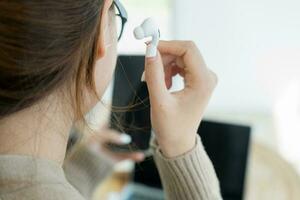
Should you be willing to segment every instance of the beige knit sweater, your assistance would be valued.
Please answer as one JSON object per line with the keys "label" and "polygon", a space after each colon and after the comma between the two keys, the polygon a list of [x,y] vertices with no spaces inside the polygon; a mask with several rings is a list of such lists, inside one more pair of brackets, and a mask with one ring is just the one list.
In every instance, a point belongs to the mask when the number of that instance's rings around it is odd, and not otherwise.
{"label": "beige knit sweater", "polygon": [[[64,169],[56,163],[52,161],[17,155],[4,155],[0,156],[0,200],[81,200],[88,199],[97,185],[109,174],[113,164],[108,159],[85,148],[80,148],[73,157],[65,163]],[[197,138],[197,143],[193,149],[185,154],[172,159],[165,158],[161,153],[158,147],[154,143],[152,146],[155,161],[159,170],[167,200],[217,200],[221,199],[218,180],[212,165],[202,145],[200,138]]]}

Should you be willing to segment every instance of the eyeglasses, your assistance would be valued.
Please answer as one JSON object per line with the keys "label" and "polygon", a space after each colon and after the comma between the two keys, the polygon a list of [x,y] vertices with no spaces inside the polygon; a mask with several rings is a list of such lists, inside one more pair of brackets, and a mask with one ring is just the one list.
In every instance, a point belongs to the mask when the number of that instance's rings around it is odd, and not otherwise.
{"label": "eyeglasses", "polygon": [[120,40],[124,31],[124,27],[128,19],[128,15],[127,12],[124,7],[119,0],[114,0],[114,5],[116,6],[117,10],[116,16],[118,16],[117,21],[116,19],[117,25],[118,37],[118,41]]}

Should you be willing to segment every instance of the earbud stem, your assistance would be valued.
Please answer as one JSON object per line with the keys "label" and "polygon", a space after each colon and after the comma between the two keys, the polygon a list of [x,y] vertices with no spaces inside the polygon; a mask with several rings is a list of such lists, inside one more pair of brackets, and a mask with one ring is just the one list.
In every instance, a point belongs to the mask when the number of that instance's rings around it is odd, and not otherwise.
{"label": "earbud stem", "polygon": [[157,46],[153,45],[154,44],[150,44],[147,46],[146,55],[147,58],[156,57],[157,53]]}

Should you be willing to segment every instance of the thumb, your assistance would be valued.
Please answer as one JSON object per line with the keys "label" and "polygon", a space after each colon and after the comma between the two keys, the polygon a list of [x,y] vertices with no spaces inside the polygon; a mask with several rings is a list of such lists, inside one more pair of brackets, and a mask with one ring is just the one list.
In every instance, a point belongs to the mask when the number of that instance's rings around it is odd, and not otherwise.
{"label": "thumb", "polygon": [[166,86],[165,79],[164,68],[161,56],[159,52],[158,50],[156,57],[146,57],[145,62],[145,77],[147,85],[149,92],[150,99],[153,100],[158,101],[164,98],[169,94]]}

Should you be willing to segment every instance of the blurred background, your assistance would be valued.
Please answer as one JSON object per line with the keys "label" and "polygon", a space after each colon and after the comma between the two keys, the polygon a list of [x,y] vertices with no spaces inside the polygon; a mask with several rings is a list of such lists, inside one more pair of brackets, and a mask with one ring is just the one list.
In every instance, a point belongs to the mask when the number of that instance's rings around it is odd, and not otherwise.
{"label": "blurred background", "polygon": [[[298,176],[300,172],[300,11],[300,1],[296,0],[221,0],[153,0],[149,1],[133,0],[121,0],[129,13],[129,20],[123,37],[119,44],[119,54],[144,54],[145,46],[143,42],[135,40],[131,31],[146,18],[150,16],[156,19],[161,31],[161,38],[168,40],[178,39],[183,40],[194,40],[200,49],[209,67],[218,74],[219,83],[206,113],[206,118],[218,121],[250,125],[252,129],[252,146],[247,178],[247,199],[296,199],[297,192],[295,188],[300,188],[300,182]],[[112,87],[110,87],[105,96],[104,101],[110,103],[112,94]],[[177,76],[173,89],[180,89],[183,81]],[[94,109],[94,116],[101,109],[100,105]],[[92,119],[100,120],[96,117]]]}

